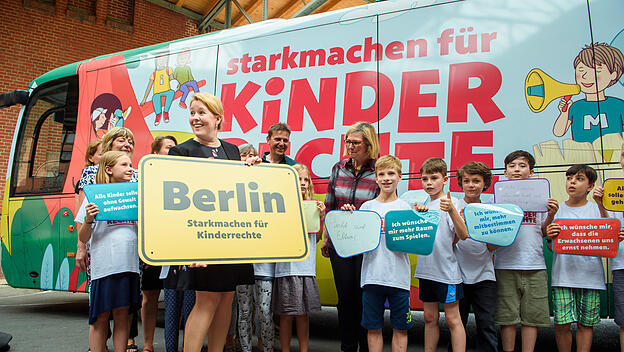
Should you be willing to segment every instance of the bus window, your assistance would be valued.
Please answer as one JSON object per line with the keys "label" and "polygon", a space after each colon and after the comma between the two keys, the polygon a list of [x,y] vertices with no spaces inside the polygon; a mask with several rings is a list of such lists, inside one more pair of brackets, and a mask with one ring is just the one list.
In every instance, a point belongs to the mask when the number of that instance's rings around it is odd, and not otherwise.
{"label": "bus window", "polygon": [[61,193],[69,167],[76,128],[77,94],[77,79],[73,77],[69,79],[59,80],[36,89],[31,98],[25,110],[18,138],[18,142],[14,162],[11,186],[11,196],[19,196]]}

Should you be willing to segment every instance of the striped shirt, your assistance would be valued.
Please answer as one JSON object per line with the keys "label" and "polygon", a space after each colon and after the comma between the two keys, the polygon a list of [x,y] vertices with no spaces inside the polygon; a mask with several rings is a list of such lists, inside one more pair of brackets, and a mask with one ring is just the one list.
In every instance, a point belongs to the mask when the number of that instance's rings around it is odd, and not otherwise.
{"label": "striped shirt", "polygon": [[379,188],[376,182],[374,167],[376,159],[369,159],[356,174],[352,158],[348,158],[340,161],[333,166],[328,186],[325,201],[326,211],[339,210],[345,204],[353,204],[357,210],[364,202],[376,198],[379,194]]}

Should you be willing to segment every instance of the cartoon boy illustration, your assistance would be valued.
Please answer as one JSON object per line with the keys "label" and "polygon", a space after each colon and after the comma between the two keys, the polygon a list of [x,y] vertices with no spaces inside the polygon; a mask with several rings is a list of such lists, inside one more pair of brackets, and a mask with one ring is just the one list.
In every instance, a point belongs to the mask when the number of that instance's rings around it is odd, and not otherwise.
{"label": "cartoon boy illustration", "polygon": [[177,55],[177,66],[173,74],[174,79],[178,81],[178,85],[177,89],[183,93],[180,99],[179,106],[184,109],[188,108],[185,102],[191,88],[195,92],[199,92],[199,87],[191,72],[191,67],[189,66],[191,55],[191,51],[188,49],[186,49]]}
{"label": "cartoon boy illustration", "polygon": [[91,121],[94,132],[98,139],[108,132],[109,129],[116,126],[123,126],[123,123],[127,118],[131,110],[129,106],[124,112],[122,109],[122,104],[118,97],[110,93],[104,93],[97,96],[93,101],[91,105]]}
{"label": "cartoon boy illustration", "polygon": [[[143,99],[140,104],[141,106],[145,104],[151,90],[153,89],[152,103],[156,117],[154,123],[155,127],[159,125],[161,118],[163,118],[165,123],[169,123],[169,110],[173,101],[175,91],[170,88],[170,80],[174,79],[172,69],[168,65],[169,57],[168,52],[157,54],[155,61],[155,71],[150,76],[148,85]],[[165,102],[163,107],[161,97],[165,97]]]}
{"label": "cartoon boy illustration", "polygon": [[573,61],[576,82],[580,87],[581,92],[585,93],[585,99],[573,102],[562,98],[558,106],[560,113],[553,127],[553,134],[558,137],[563,136],[572,127],[572,140],[579,142],[592,142],[603,135],[611,133],[622,133],[624,121],[624,101],[618,98],[605,96],[605,89],[617,83],[624,70],[624,57],[618,49],[605,43],[598,43],[584,47]]}

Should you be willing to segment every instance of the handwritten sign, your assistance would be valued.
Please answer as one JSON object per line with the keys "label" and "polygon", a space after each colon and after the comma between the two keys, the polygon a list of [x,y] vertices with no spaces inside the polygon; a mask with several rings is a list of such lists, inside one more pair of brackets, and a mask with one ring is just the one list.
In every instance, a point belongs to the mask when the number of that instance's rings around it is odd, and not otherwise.
{"label": "handwritten sign", "polygon": [[546,212],[548,200],[550,197],[550,186],[547,179],[534,179],[505,180],[494,183],[494,195],[495,203],[505,203],[517,205],[524,211],[531,212]]}
{"label": "handwritten sign", "polygon": [[306,231],[309,233],[316,233],[320,231],[320,216],[319,211],[316,200],[307,200],[303,202],[304,209],[304,213],[306,225]]}
{"label": "handwritten sign", "polygon": [[511,204],[496,204],[470,203],[464,209],[464,215],[469,237],[477,241],[504,247],[511,245],[515,240],[522,222],[524,216],[524,212],[519,206]]}
{"label": "handwritten sign", "polygon": [[407,202],[410,206],[414,206],[414,203],[424,204],[428,203],[429,199],[430,199],[428,194],[423,190],[419,190],[409,190],[401,195],[399,198]]}
{"label": "handwritten sign", "polygon": [[431,210],[426,212],[418,212],[411,210],[389,211],[385,217],[385,223],[386,245],[389,250],[422,255],[428,255],[432,252],[439,220],[439,212]]}
{"label": "handwritten sign", "polygon": [[624,179],[620,178],[612,178],[606,180],[603,185],[604,190],[603,201],[603,205],[607,210],[620,212],[624,211]]}
{"label": "handwritten sign", "polygon": [[612,218],[604,219],[558,219],[553,221],[561,226],[561,231],[553,240],[552,247],[554,252],[564,254],[572,254],[605,257],[613,257],[617,256],[619,243],[618,236],[620,229],[620,221]]}
{"label": "handwritten sign", "polygon": [[117,221],[130,221],[138,219],[138,184],[135,182],[125,182],[121,183],[114,183],[86,185],[83,189],[88,202],[98,205],[99,212],[95,219],[99,221],[106,221],[110,220]]}
{"label": "handwritten sign", "polygon": [[334,210],[327,213],[325,219],[325,226],[328,234],[336,251],[339,256],[345,258],[371,251],[377,248],[380,242],[381,228],[381,218],[376,212],[370,211],[355,211],[352,213],[348,211]]}
{"label": "handwritten sign", "polygon": [[309,254],[309,245],[297,171],[289,165],[264,163],[249,167],[238,161],[168,156],[149,155],[142,158],[139,165],[139,254],[143,261],[151,265],[177,265],[195,263],[252,263],[298,261],[304,260]]}

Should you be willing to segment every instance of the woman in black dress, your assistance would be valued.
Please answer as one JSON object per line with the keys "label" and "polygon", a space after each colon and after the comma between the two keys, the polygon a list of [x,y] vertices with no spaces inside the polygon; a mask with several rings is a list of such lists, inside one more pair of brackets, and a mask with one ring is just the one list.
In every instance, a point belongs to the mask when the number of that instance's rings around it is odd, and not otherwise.
{"label": "woman in black dress", "polygon": [[[234,292],[237,285],[254,283],[253,268],[252,264],[215,264],[211,265],[193,265],[180,269],[172,266],[164,286],[180,290],[196,290],[196,301],[186,323],[184,343],[184,352],[200,352],[206,334],[208,334],[208,352],[222,352],[225,342],[231,316],[231,309]],[[217,134],[223,120],[223,109],[221,101],[215,96],[205,93],[196,93],[193,97],[190,107],[190,115],[189,122],[196,137],[169,149],[169,155],[236,160],[241,160],[238,148],[234,145],[218,139]]]}

